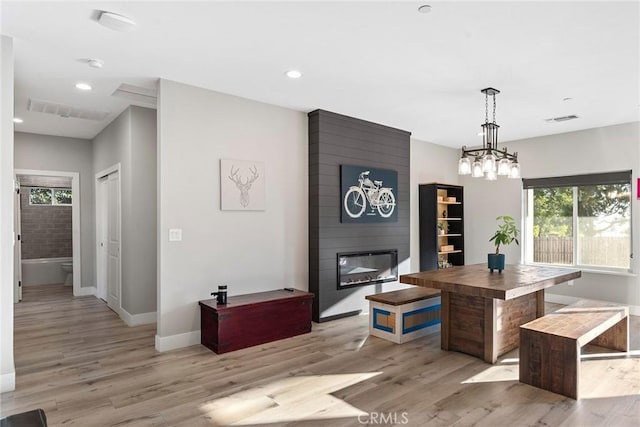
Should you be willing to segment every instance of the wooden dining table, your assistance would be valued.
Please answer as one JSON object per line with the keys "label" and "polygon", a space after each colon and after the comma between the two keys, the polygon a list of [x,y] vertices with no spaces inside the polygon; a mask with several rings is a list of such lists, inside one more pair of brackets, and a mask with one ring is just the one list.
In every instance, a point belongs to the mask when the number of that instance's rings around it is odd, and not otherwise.
{"label": "wooden dining table", "polygon": [[525,265],[507,265],[502,273],[490,272],[486,264],[475,264],[402,275],[399,282],[411,285],[441,289],[441,349],[451,351],[457,351],[478,357],[489,363],[495,364],[498,357],[519,346],[519,326],[544,315],[544,289],[581,277],[581,270],[561,267]]}

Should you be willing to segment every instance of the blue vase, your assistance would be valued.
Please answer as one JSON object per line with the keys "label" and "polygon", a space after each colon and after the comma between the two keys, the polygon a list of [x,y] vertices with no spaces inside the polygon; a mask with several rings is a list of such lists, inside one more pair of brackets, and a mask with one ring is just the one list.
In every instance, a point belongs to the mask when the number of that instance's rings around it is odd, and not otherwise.
{"label": "blue vase", "polygon": [[501,273],[505,266],[505,255],[503,254],[499,254],[492,253],[488,254],[488,267],[490,270],[492,274],[494,270],[498,270],[499,273]]}

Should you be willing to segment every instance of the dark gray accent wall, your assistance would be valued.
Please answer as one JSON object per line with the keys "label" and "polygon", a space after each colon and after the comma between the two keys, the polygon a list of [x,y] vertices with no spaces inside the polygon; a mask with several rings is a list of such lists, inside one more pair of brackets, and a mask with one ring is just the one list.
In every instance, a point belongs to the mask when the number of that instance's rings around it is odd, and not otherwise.
{"label": "dark gray accent wall", "polygon": [[[368,306],[364,296],[381,291],[381,284],[337,290],[337,253],[344,252],[393,249],[398,249],[398,263],[409,258],[410,220],[409,200],[410,160],[410,133],[405,131],[321,110],[309,112],[309,291],[314,293],[313,318],[317,322],[359,313]],[[398,192],[397,197],[398,221],[394,223],[369,223],[363,224],[341,223],[340,165],[352,165],[396,170],[398,174]]]}

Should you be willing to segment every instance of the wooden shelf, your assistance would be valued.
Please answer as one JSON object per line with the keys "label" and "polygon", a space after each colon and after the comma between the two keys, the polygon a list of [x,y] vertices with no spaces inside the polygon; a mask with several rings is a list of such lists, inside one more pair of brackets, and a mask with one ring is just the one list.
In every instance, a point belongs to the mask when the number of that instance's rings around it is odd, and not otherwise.
{"label": "wooden shelf", "polygon": [[465,261],[464,242],[465,238],[464,217],[464,193],[463,186],[438,183],[419,184],[419,221],[420,271],[437,270],[442,260],[453,266],[464,265]]}

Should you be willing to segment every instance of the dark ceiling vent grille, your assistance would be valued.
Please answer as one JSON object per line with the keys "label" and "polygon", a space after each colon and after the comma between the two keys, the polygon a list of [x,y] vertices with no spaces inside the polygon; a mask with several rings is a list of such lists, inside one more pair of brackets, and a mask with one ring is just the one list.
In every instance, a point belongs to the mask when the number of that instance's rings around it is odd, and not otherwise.
{"label": "dark ceiling vent grille", "polygon": [[576,119],[579,117],[576,115],[566,115],[568,116],[563,116],[551,118],[546,119],[545,121],[550,122],[562,122]]}

